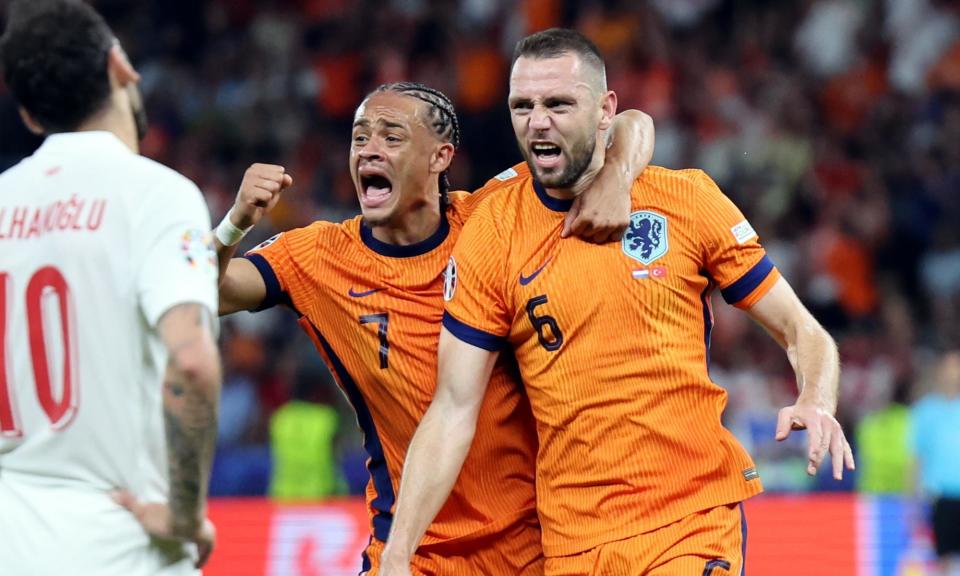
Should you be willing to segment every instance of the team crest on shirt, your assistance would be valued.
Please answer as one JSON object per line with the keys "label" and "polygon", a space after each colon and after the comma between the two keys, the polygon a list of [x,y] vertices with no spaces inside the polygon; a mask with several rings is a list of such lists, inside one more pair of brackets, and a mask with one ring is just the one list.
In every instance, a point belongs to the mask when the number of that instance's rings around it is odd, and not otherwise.
{"label": "team crest on shirt", "polygon": [[457,286],[457,266],[454,258],[451,256],[444,272],[444,300],[448,302],[453,299]]}
{"label": "team crest on shirt", "polygon": [[648,265],[665,255],[668,250],[668,221],[664,216],[655,212],[643,210],[632,213],[629,227],[622,240],[622,250],[630,257],[644,264]]}

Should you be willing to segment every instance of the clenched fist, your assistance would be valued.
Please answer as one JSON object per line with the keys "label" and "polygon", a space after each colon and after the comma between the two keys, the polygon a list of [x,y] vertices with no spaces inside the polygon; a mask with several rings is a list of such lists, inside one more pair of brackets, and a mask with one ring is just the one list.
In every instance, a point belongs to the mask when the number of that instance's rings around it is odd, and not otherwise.
{"label": "clenched fist", "polygon": [[255,163],[246,170],[234,205],[230,215],[231,222],[240,229],[246,229],[256,225],[266,213],[273,209],[279,200],[281,193],[294,184],[292,177],[286,173],[284,167],[276,165]]}

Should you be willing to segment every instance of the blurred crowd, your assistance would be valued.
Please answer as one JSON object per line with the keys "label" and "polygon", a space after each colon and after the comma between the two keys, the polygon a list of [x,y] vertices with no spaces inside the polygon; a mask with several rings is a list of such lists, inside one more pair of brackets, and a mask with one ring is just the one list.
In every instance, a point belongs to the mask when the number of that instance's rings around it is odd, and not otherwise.
{"label": "blurred crowd", "polygon": [[[775,490],[844,489],[911,491],[907,407],[929,391],[939,350],[960,345],[960,2],[925,0],[651,0],[647,1],[497,0],[155,0],[149,1],[95,0],[142,75],[151,127],[142,151],[193,179],[205,193],[215,222],[228,210],[246,166],[255,161],[284,164],[296,181],[267,223],[250,234],[247,245],[316,219],[340,220],[359,212],[346,164],[352,111],[368,91],[386,81],[417,80],[447,92],[457,104],[464,138],[450,177],[455,188],[471,189],[518,160],[505,104],[510,51],[518,38],[549,26],[574,26],[594,39],[607,59],[609,86],[619,94],[620,109],[639,108],[654,116],[657,134],[655,165],[704,168],[748,215],[776,264],[839,343],[843,365],[839,416],[861,457],[859,473],[841,484],[805,476],[803,439],[780,446],[773,441],[776,412],[795,398],[795,380],[784,353],[745,316],[716,300],[711,375],[731,393],[726,422],[756,457],[767,488]],[[301,466],[335,470],[310,490],[328,493],[359,492],[365,480],[364,457],[351,412],[311,345],[284,309],[224,319],[222,334],[226,368],[218,457],[213,482],[214,494],[263,494],[269,490],[272,458],[312,454]],[[15,163],[39,143],[20,127],[15,107],[0,83],[0,169]],[[305,433],[277,416],[313,410],[314,427]],[[871,469],[871,445],[884,446],[882,462]],[[294,497],[274,478],[273,493]]]}

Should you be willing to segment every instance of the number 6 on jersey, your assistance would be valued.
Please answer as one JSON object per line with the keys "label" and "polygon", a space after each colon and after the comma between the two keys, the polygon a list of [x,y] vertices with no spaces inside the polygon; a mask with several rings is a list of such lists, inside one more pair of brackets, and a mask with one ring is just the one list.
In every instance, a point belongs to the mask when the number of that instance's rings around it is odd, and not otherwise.
{"label": "number 6 on jersey", "polygon": [[[548,315],[538,316],[534,313],[536,308],[548,302],[548,297],[545,295],[540,295],[530,299],[526,305],[526,309],[528,317],[537,332],[540,344],[547,350],[552,352],[557,350],[563,345],[563,335],[555,318]],[[544,329],[549,328],[549,331]]]}

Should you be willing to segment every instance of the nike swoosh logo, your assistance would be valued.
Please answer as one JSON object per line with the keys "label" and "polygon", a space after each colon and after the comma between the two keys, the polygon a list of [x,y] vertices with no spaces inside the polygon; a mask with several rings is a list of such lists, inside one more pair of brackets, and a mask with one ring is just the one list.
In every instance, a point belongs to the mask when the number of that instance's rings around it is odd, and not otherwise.
{"label": "nike swoosh logo", "polygon": [[349,296],[355,298],[362,298],[373,294],[382,290],[383,289],[373,289],[365,291],[359,292],[356,291],[351,287],[348,293]]}
{"label": "nike swoosh logo", "polygon": [[552,256],[542,265],[530,275],[525,277],[521,272],[519,282],[521,286],[526,286],[536,278],[545,268],[549,264],[552,259]]}

